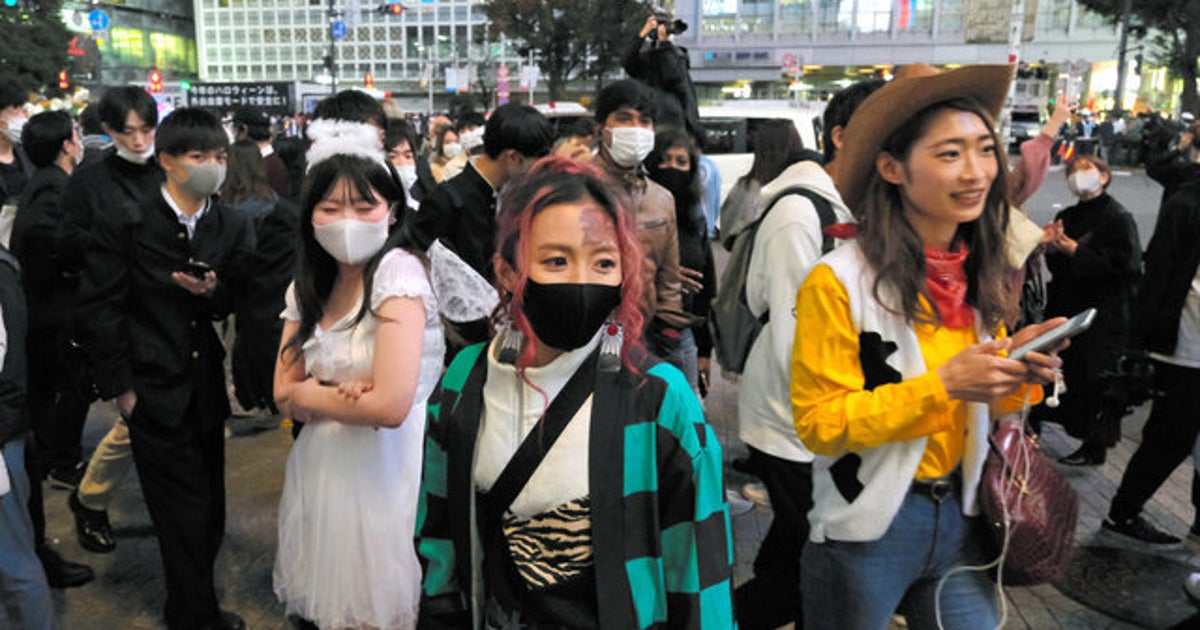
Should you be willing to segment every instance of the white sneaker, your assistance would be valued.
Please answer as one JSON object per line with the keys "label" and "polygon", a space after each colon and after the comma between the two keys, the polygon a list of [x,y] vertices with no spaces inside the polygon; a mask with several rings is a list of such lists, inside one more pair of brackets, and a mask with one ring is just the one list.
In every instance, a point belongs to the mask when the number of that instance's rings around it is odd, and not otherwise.
{"label": "white sneaker", "polygon": [[1185,592],[1195,601],[1200,601],[1200,573],[1192,573],[1185,578],[1184,587]]}
{"label": "white sneaker", "polygon": [[772,507],[768,492],[763,483],[757,482],[751,482],[742,485],[741,490],[742,496],[756,504],[768,508]]}

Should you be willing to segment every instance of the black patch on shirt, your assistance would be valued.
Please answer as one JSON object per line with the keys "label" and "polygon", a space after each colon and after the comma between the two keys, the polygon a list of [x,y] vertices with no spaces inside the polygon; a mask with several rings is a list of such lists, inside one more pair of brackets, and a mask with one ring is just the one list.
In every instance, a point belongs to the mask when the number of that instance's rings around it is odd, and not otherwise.
{"label": "black patch on shirt", "polygon": [[901,373],[886,363],[887,358],[897,351],[897,343],[883,340],[879,333],[871,332],[864,332],[859,334],[859,342],[860,346],[859,357],[864,377],[864,389],[870,391],[881,385],[892,383],[900,383],[902,379]]}
{"label": "black patch on shirt", "polygon": [[838,459],[829,469],[832,479],[839,492],[848,503],[853,503],[863,490],[864,486],[858,478],[857,475],[862,463],[861,457],[854,453],[849,453]]}

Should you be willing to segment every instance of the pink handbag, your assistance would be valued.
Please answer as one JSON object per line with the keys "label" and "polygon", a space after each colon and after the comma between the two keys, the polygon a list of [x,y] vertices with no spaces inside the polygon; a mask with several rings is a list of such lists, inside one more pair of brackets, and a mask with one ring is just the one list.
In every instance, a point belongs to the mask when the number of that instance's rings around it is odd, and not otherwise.
{"label": "pink handbag", "polygon": [[1025,434],[1021,420],[1001,420],[990,438],[990,450],[983,471],[980,492],[980,505],[999,549],[1006,551],[1001,560],[1004,583],[1014,585],[1029,585],[1056,581],[1064,575],[1071,561],[1079,506],[1078,497],[1069,483],[1060,475],[1052,461],[1041,452],[1034,438]]}

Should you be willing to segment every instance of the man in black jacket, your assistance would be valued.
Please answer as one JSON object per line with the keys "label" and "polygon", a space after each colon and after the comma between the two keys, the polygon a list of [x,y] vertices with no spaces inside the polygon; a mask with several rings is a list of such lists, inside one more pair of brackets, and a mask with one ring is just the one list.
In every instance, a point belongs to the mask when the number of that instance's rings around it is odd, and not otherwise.
{"label": "man in black jacket", "polygon": [[686,24],[663,13],[657,12],[648,17],[637,37],[632,43],[623,60],[623,67],[631,78],[640,80],[655,90],[659,98],[656,124],[660,126],[683,126],[701,146],[704,140],[699,120],[698,103],[690,73],[690,62],[687,49],[673,43],[674,35],[687,28]]}
{"label": "man in black jacket", "polygon": [[174,111],[157,130],[156,149],[166,182],[159,192],[137,204],[128,203],[94,217],[93,239],[85,255],[79,299],[80,328],[101,398],[115,398],[118,410],[128,423],[135,465],[160,546],[167,586],[165,621],[170,629],[245,627],[238,615],[220,610],[215,592],[213,565],[223,537],[225,514],[223,422],[230,414],[222,362],[224,351],[211,321],[227,316],[245,281],[249,243],[246,223],[212,199],[224,178],[227,138],[219,120],[205,111],[187,108]]}
{"label": "man in black jacket", "polygon": [[[114,142],[114,147],[96,161],[86,164],[74,173],[62,198],[63,222],[59,264],[67,275],[79,276],[84,254],[91,246],[94,223],[97,218],[120,212],[128,206],[137,207],[158,196],[163,176],[153,156],[155,131],[158,121],[156,102],[145,90],[135,87],[110,88],[95,107],[103,130]],[[77,535],[81,546],[91,552],[102,553],[111,552],[116,544],[106,511],[115,490],[133,464],[127,425],[119,416],[96,448],[82,477],[52,475],[53,483],[66,486],[77,483],[77,489],[71,493],[68,503],[74,515]],[[72,314],[77,328],[81,317],[77,310]]]}
{"label": "man in black jacket", "polygon": [[1163,186],[1163,192],[1161,197],[1160,216],[1167,203],[1183,184],[1200,176],[1200,146],[1196,146],[1197,135],[1200,135],[1200,123],[1193,122],[1180,136],[1178,142],[1147,163],[1146,174]]}
{"label": "man in black jacket", "polygon": [[23,284],[29,306],[31,325],[28,343],[30,349],[29,404],[44,470],[52,474],[52,481],[61,478],[73,487],[82,473],[80,440],[89,402],[82,394],[79,380],[66,378],[83,358],[69,354],[72,331],[71,310],[78,281],[77,269],[64,267],[60,262],[63,252],[60,227],[63,217],[60,201],[72,173],[83,154],[83,145],[71,119],[65,112],[47,112],[34,116],[23,129],[22,144],[38,169],[28,183],[19,204],[21,209],[14,223],[11,250],[21,262]]}
{"label": "man in black jacket", "polygon": [[50,585],[57,588],[79,586],[93,579],[91,568],[64,560],[46,541],[41,481],[46,472],[73,477],[81,465],[81,437],[90,400],[83,393],[83,358],[71,350],[71,309],[78,278],[64,273],[59,263],[61,247],[58,227],[61,221],[60,198],[70,174],[85,151],[71,117],[64,112],[45,112],[32,117],[23,129],[21,145],[37,168],[22,194],[12,236],[12,252],[20,260],[29,321],[27,340],[28,370],[27,404],[35,438],[26,457],[26,468],[32,483],[29,506],[34,528],[34,540]]}
{"label": "man in black jacket", "polygon": [[[1200,405],[1200,245],[1200,175],[1182,185],[1161,210],[1154,234],[1144,256],[1145,272],[1138,296],[1138,303],[1151,306],[1135,310],[1136,329],[1143,347],[1154,361],[1156,387],[1162,393],[1153,403],[1151,414],[1143,429],[1143,440],[1129,462],[1103,525],[1105,529],[1151,544],[1170,544],[1179,542],[1178,538],[1157,529],[1141,515],[1142,508],[1174,470],[1191,453],[1200,428],[1200,415],[1195,411]],[[1188,534],[1189,546],[1200,547],[1200,521],[1199,517]],[[1192,500],[1200,518],[1200,480],[1193,479]]]}
{"label": "man in black jacket", "polygon": [[[496,235],[497,196],[501,188],[510,180],[527,170],[533,161],[546,155],[553,141],[553,129],[546,117],[528,105],[509,104],[496,109],[484,127],[484,154],[475,157],[458,176],[443,183],[421,203],[420,210],[410,216],[409,228],[421,249],[427,249],[438,240],[490,284],[494,280],[493,257]],[[490,325],[485,317],[474,321],[455,322],[447,343],[447,361],[466,345],[486,341],[490,336]]]}

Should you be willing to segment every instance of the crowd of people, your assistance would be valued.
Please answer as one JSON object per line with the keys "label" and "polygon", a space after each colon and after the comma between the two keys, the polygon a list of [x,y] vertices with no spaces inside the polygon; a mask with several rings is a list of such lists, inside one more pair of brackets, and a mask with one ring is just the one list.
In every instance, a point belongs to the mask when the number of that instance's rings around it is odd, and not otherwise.
{"label": "crowd of people", "polygon": [[[1200,375],[1200,148],[1194,123],[1154,156],[1150,174],[1167,187],[1155,233],[1143,256],[1132,215],[1107,192],[1112,169],[1097,155],[1078,155],[1065,170],[1076,203],[1039,227],[1020,209],[1047,176],[1058,131],[1072,113],[1064,98],[1012,168],[994,126],[1013,76],[1012,66],[970,66],[944,72],[919,63],[839,91],[824,110],[821,147],[805,147],[789,120],[763,125],[751,167],[716,213],[688,71],[664,21],[651,17],[625,63],[632,78],[607,84],[593,98],[594,122],[558,131],[535,108],[517,104],[433,119],[423,134],[362,91],[344,91],[319,102],[299,136],[249,107],[223,119],[203,109],[179,108],[163,118],[144,89],[113,87],[76,121],[61,111],[25,117],[25,96],[0,84],[0,193],[13,222],[0,256],[0,580],[14,620],[33,630],[56,626],[48,591],[93,580],[90,568],[63,558],[45,538],[42,482],[66,489],[81,547],[96,554],[119,548],[107,513],[116,487],[135,469],[158,543],[167,595],[162,619],[172,629],[246,627],[239,615],[220,606],[213,569],[225,528],[225,424],[233,409],[294,428],[279,508],[273,589],[293,623],[300,628],[882,628],[898,612],[915,628],[996,626],[998,590],[987,573],[954,570],[992,559],[977,501],[988,437],[998,417],[1032,412],[1029,431],[1057,422],[1082,443],[1063,465],[1102,464],[1135,397],[1125,376],[1131,361],[1152,362],[1157,392],[1142,442],[1129,464],[1103,528],[1148,544],[1178,543],[1141,516],[1142,506],[1193,448],[1200,425],[1189,414]],[[739,374],[738,434],[751,454],[733,465],[760,478],[775,514],[748,581],[736,588],[722,448],[703,411],[715,346],[722,365]],[[1100,312],[1090,332],[1011,359],[1006,354],[1091,306]],[[120,416],[87,459],[80,444],[90,404],[112,400]],[[742,331],[716,326],[718,298],[731,292],[754,326]],[[711,239],[717,226],[721,245],[747,253],[742,267],[718,280]],[[1200,519],[1186,538],[1200,550]]]}

